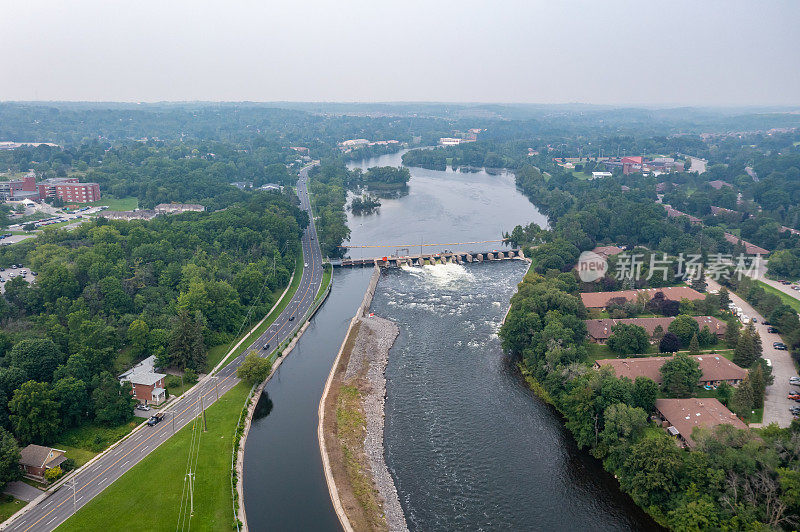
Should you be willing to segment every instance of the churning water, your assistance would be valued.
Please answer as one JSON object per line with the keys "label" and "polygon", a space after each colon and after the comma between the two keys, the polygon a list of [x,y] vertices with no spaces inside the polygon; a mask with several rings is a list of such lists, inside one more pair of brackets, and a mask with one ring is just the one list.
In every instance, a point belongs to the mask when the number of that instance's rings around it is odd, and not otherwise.
{"label": "churning water", "polygon": [[522,261],[460,265],[451,264],[389,270],[383,274],[371,310],[398,323],[401,332],[391,352],[388,365],[385,439],[387,464],[392,471],[410,529],[423,530],[600,530],[652,528],[653,524],[618,488],[614,479],[593,459],[577,449],[556,412],[535,397],[523,386],[512,364],[504,357],[497,334],[511,298],[528,265]]}

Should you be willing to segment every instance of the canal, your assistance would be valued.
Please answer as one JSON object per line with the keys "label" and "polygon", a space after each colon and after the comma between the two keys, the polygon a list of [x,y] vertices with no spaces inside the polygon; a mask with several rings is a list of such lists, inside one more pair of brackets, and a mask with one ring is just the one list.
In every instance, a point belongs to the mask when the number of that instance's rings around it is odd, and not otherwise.
{"label": "canal", "polygon": [[[514,260],[497,264],[443,265],[387,271],[383,275],[373,303],[374,311],[397,322],[401,332],[391,352],[387,369],[386,456],[411,530],[496,529],[564,529],[617,530],[653,528],[653,523],[624,495],[598,462],[576,448],[557,413],[533,396],[523,385],[502,351],[496,334],[510,298],[525,270],[525,264]],[[318,400],[348,323],[362,299],[371,269],[338,269],[330,297],[268,386],[250,433],[245,454],[244,488],[248,525],[254,530],[338,530],[323,476],[316,435]],[[352,243],[392,245],[496,240],[516,225],[535,221],[546,226],[546,219],[516,188],[510,174],[443,172],[412,168],[408,195],[394,199],[383,199],[379,213],[366,216],[348,215]],[[350,165],[366,167],[401,164],[398,153]],[[381,255],[374,250],[351,250],[352,257]],[[454,249],[490,249],[500,244],[447,247]]]}

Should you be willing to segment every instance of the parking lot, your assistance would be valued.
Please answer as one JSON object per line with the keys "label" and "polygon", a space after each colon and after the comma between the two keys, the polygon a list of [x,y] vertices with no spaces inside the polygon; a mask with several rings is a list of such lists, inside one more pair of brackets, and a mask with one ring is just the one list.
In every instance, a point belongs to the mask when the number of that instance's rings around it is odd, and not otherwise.
{"label": "parking lot", "polygon": [[5,289],[5,284],[12,279],[20,276],[30,283],[34,282],[36,275],[27,268],[20,265],[16,265],[8,268],[0,268],[0,293],[4,293]]}
{"label": "parking lot", "polygon": [[[789,395],[800,391],[800,386],[796,387],[789,383],[789,378],[798,376],[794,363],[788,350],[779,350],[774,347],[773,343],[782,341],[778,334],[768,332],[769,326],[764,324],[764,318],[750,305],[731,291],[729,296],[736,306],[741,307],[744,314],[758,321],[754,325],[762,340],[763,352],[763,358],[770,361],[772,368],[774,380],[773,384],[767,387],[764,402],[763,426],[776,422],[781,427],[788,427],[794,417],[789,409],[799,403],[787,398]],[[709,289],[719,290],[719,285],[709,278]]]}

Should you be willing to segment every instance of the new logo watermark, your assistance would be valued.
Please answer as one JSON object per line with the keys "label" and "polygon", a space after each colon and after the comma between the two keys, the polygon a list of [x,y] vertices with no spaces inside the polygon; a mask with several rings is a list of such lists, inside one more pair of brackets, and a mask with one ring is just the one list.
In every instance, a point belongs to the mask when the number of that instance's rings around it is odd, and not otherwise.
{"label": "new logo watermark", "polygon": [[608,269],[608,263],[605,257],[592,251],[585,251],[580,254],[576,267],[580,278],[583,282],[593,282],[603,277]]}

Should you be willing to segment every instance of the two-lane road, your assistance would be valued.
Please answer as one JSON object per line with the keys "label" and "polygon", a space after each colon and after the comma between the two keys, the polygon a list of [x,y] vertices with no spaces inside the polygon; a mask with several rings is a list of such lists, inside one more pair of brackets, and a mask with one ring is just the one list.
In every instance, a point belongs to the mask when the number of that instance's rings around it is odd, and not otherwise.
{"label": "two-lane road", "polygon": [[[216,375],[205,377],[192,391],[185,394],[168,407],[165,420],[153,427],[142,427],[125,440],[79,471],[74,477],[74,495],[71,481],[65,484],[37,505],[4,527],[8,530],[21,531],[49,531],[54,529],[134,466],[178,430],[191,422],[200,412],[201,407],[207,407],[237,383],[236,371],[249,349],[223,367]],[[302,237],[302,249],[305,265],[297,291],[283,311],[264,333],[251,346],[264,356],[268,355],[262,348],[268,342],[273,349],[288,339],[295,327],[310,308],[320,287],[323,274],[322,258],[317,239],[307,188],[308,167],[300,171],[297,187],[301,208],[309,213],[310,222]],[[136,527],[133,523],[120,524],[120,528]]]}

